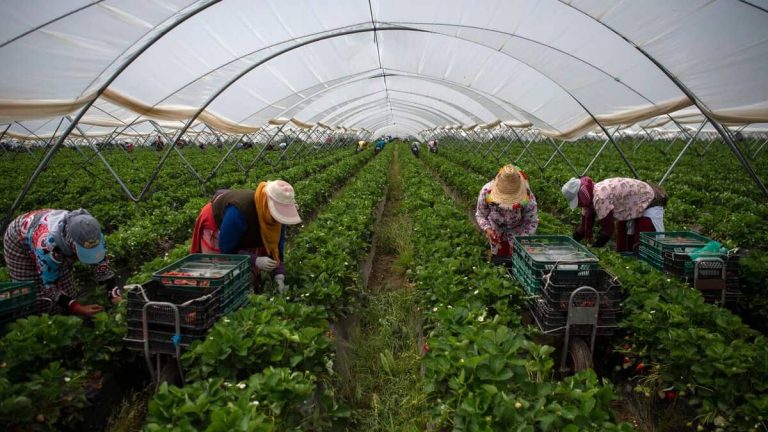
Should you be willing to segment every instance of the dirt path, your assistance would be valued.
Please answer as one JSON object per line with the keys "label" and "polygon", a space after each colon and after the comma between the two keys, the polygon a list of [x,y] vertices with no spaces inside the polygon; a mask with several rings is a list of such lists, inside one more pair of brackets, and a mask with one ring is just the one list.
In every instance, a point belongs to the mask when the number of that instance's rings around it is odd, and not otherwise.
{"label": "dirt path", "polygon": [[351,333],[350,347],[351,355],[349,373],[342,391],[354,410],[353,419],[347,430],[370,431],[388,431],[403,430],[407,424],[412,424],[422,413],[419,367],[420,355],[418,342],[419,326],[419,316],[413,300],[412,288],[405,277],[412,253],[410,220],[399,211],[402,194],[402,185],[399,175],[398,153],[396,149],[390,171],[390,180],[383,212],[375,229],[371,265],[367,275],[366,296],[367,300],[359,312],[359,327]]}

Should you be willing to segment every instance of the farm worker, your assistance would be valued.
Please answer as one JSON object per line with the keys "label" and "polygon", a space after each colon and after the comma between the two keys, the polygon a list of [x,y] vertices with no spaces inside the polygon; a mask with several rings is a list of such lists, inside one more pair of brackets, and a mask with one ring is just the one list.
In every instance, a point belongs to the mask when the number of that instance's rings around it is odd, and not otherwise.
{"label": "farm worker", "polygon": [[108,298],[115,304],[121,300],[121,293],[107,258],[104,238],[98,221],[85,210],[79,209],[74,211],[45,209],[40,209],[20,215],[10,223],[4,234],[4,256],[11,278],[15,281],[33,280],[37,282],[36,305],[38,311],[54,313],[68,312],[75,315],[91,316],[103,309],[100,305],[94,304],[83,305],[75,299],[77,295],[73,273],[73,263],[78,260],[93,267],[96,281],[106,285]]}
{"label": "farm worker", "polygon": [[475,216],[480,229],[485,232],[490,244],[493,264],[502,264],[512,256],[513,248],[513,243],[515,236],[526,236],[534,234],[538,226],[538,217],[536,200],[528,184],[528,177],[519,167],[512,165],[505,165],[498,172],[495,178],[483,186],[478,197]]}
{"label": "farm worker", "polygon": [[254,268],[252,275],[252,282],[257,285],[260,280],[259,271],[271,272],[280,292],[284,292],[286,288],[284,281],[285,269],[283,260],[286,226],[300,223],[301,219],[298,213],[293,188],[290,184],[282,180],[260,182],[255,191],[242,189],[220,190],[215,193],[211,201],[204,206],[197,219],[194,229],[191,249],[191,253],[235,254],[239,253],[251,255]]}
{"label": "farm worker", "polygon": [[435,153],[437,153],[437,140],[430,140],[428,143],[428,147],[430,152]]}
{"label": "farm worker", "polygon": [[590,177],[584,176],[580,178],[571,178],[560,190],[572,208],[580,207],[582,213],[581,222],[572,235],[577,242],[583,239],[592,240],[592,229],[596,218],[602,228],[592,247],[603,247],[614,234],[614,223],[616,223],[616,248],[617,252],[637,251],[639,244],[639,232],[664,232],[663,217],[668,195],[660,187],[651,183],[629,178],[611,178],[595,183]]}
{"label": "farm worker", "polygon": [[360,152],[364,150],[366,146],[366,142],[364,140],[360,140],[357,145],[356,152]]}
{"label": "farm worker", "polygon": [[417,157],[419,156],[420,147],[420,143],[416,141],[414,141],[411,146],[411,149],[414,155]]}
{"label": "farm worker", "polygon": [[380,139],[376,141],[374,149],[375,153],[377,153],[384,149],[385,142],[383,139]]}

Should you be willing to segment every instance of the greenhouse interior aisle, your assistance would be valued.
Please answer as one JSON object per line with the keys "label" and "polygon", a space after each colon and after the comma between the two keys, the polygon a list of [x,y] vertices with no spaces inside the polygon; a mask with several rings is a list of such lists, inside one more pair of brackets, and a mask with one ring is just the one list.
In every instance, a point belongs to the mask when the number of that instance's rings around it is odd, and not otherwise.
{"label": "greenhouse interior aisle", "polygon": [[0,431],[17,432],[360,432],[768,432],[768,0],[332,0],[41,0],[4,2],[0,12],[0,349]]}

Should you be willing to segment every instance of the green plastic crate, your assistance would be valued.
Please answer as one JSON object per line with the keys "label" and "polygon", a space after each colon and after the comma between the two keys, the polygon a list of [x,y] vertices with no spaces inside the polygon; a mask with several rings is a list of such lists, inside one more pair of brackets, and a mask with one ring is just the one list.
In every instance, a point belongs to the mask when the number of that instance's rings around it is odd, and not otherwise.
{"label": "green plastic crate", "polygon": [[664,264],[663,256],[655,249],[641,242],[639,248],[638,255],[640,260],[645,261],[653,267],[659,270],[663,270]]}
{"label": "green plastic crate", "polygon": [[650,264],[655,268],[663,271],[672,264],[667,262],[665,256],[671,257],[673,253],[689,253],[696,249],[702,248],[712,240],[707,237],[695,232],[685,231],[672,231],[670,232],[644,232],[640,233],[639,258],[644,261]]}
{"label": "green plastic crate", "polygon": [[584,285],[591,286],[595,285],[595,278],[597,278],[602,269],[596,268],[585,269],[547,270],[534,270],[524,261],[520,255],[514,255],[512,261],[512,274],[520,283],[528,294],[535,295],[539,295],[545,282],[546,278],[562,286],[571,286],[575,288]]}
{"label": "green plastic crate", "polygon": [[648,248],[656,251],[662,258],[664,252],[668,251],[679,252],[690,252],[704,246],[713,240],[698,233],[687,231],[674,231],[672,232],[644,232],[640,233],[640,243]]}
{"label": "green plastic crate", "polygon": [[0,314],[11,314],[17,310],[27,307],[35,301],[36,295],[36,281],[16,281],[14,282],[4,282],[0,283]]}
{"label": "green plastic crate", "polygon": [[530,268],[535,271],[550,271],[557,267],[557,271],[564,270],[590,270],[599,268],[599,259],[583,246],[569,237],[565,236],[516,236],[514,250],[517,255],[521,257]]}
{"label": "green plastic crate", "polygon": [[248,282],[250,265],[250,257],[246,255],[202,254],[192,254],[169,265],[153,274],[153,279],[158,280],[165,286],[180,289],[194,290],[203,293],[211,292],[220,287],[225,287],[225,291],[231,288]]}

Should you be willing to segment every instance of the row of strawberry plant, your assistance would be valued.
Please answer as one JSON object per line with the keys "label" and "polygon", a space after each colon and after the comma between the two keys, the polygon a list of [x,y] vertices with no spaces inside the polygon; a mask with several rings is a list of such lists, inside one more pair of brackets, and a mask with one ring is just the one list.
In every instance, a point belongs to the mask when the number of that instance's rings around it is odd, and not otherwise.
{"label": "row of strawberry plant", "polygon": [[[622,305],[625,316],[621,323],[626,337],[616,339],[614,350],[627,356],[624,366],[631,366],[636,375],[631,379],[643,382],[636,388],[652,397],[661,390],[664,397],[672,399],[680,395],[699,414],[694,423],[726,430],[747,430],[765,428],[764,415],[768,406],[768,339],[744,325],[739,318],[727,310],[705,303],[698,291],[653,269],[644,263],[628,258],[624,258],[613,252],[595,249],[604,266],[619,277],[629,296]],[[462,167],[439,157],[430,157],[426,161],[468,200],[472,200],[486,179],[474,173],[463,171]],[[561,221],[549,214],[540,211],[539,232],[543,234],[567,234],[568,227]],[[537,189],[532,178],[532,189]]]}
{"label": "row of strawberry plant", "polygon": [[517,430],[565,431],[588,430],[596,431],[631,430],[629,424],[615,424],[609,403],[616,398],[609,382],[600,382],[592,370],[558,381],[553,379],[552,347],[533,342],[522,325],[519,313],[523,292],[501,269],[490,265],[484,258],[487,247],[483,238],[467,220],[465,212],[446,196],[437,182],[424,174],[424,168],[411,156],[405,159],[403,170],[405,208],[414,222],[413,240],[416,266],[412,272],[425,321],[427,336],[423,361],[425,369],[425,389],[432,404],[437,429],[484,431],[507,430],[514,424]]}
{"label": "row of strawberry plant", "polygon": [[[0,341],[0,349],[3,353],[28,352],[26,356],[17,356],[20,363],[36,364],[39,369],[32,373],[22,374],[11,372],[13,379],[5,389],[18,397],[12,398],[10,393],[0,394],[0,413],[7,413],[8,424],[33,425],[37,422],[53,427],[72,426],[81,420],[88,404],[84,397],[90,383],[85,381],[99,372],[91,358],[103,359],[111,368],[133,358],[122,350],[122,338],[125,333],[124,312],[122,305],[111,314],[103,313],[95,317],[96,328],[84,326],[82,320],[72,317],[31,317],[14,324],[8,338]],[[264,331],[259,342],[268,353],[272,347],[265,341],[275,334],[280,346],[284,345],[285,330],[296,321],[294,330],[308,343],[296,341],[300,352],[309,353],[309,345],[324,347],[323,339],[302,327],[310,328],[312,323],[325,331],[328,326],[324,319],[325,313],[322,309],[302,308],[287,304],[268,309],[262,305],[254,308],[266,314],[256,316],[252,314],[232,320],[250,326],[261,318],[264,323],[276,322],[276,316],[287,321],[276,327],[258,327]],[[322,198],[330,195],[341,179],[347,178],[373,155],[369,153],[345,159],[327,169],[316,178],[328,191],[314,190],[314,196],[309,197],[303,210],[311,212],[322,202]],[[133,279],[138,282],[148,281],[153,272],[186,255],[189,249],[188,243],[171,251],[164,257],[145,264],[142,272]],[[63,354],[58,350],[51,350],[50,354],[40,355],[37,350],[26,350],[28,344],[37,344],[41,347],[58,345],[57,337],[70,328],[76,329],[77,339],[64,335],[64,346],[79,347]],[[288,170],[283,173],[286,178],[297,179],[322,171],[323,165],[311,163]],[[275,379],[283,380],[289,388],[296,376],[281,370],[265,370],[264,374],[250,380],[264,379],[276,386]],[[55,376],[46,371],[46,362],[57,359],[58,352],[70,368],[55,372],[67,378],[62,384],[54,380]],[[280,411],[279,400],[263,400],[270,409]],[[45,378],[53,380],[48,389],[39,387],[38,381]],[[22,409],[23,415],[10,422],[13,412]],[[5,370],[14,371],[16,362],[11,362]],[[236,334],[231,328],[219,330],[227,334]],[[264,298],[255,298],[254,303],[272,301]],[[331,360],[324,358],[319,364],[325,365]],[[302,320],[293,320],[292,316],[301,316]],[[309,180],[296,182],[298,187]],[[294,341],[296,335],[290,335],[289,340]],[[61,406],[54,411],[51,406]],[[18,389],[28,389],[24,393]]]}
{"label": "row of strawberry plant", "polygon": [[[668,231],[693,229],[704,233],[732,247],[744,246],[757,248],[741,255],[740,263],[740,290],[743,295],[743,300],[738,307],[738,313],[756,329],[768,334],[768,253],[765,249],[768,242],[764,231],[754,229],[768,222],[768,209],[758,196],[750,198],[747,191],[753,187],[749,181],[736,181],[742,169],[733,165],[733,156],[714,148],[705,157],[693,160],[677,168],[676,175],[666,184],[671,198],[665,213],[666,227]],[[568,224],[577,224],[578,212],[571,211],[560,193],[560,185],[571,175],[560,159],[543,174],[539,173],[532,164],[527,167],[535,193],[539,199],[540,208],[557,215]],[[493,159],[478,157],[471,144],[440,155],[491,179],[499,166]],[[620,175],[624,166],[618,157],[607,154],[602,156],[594,171],[594,176],[599,179]],[[655,171],[667,167],[657,161],[641,173],[649,178],[657,178],[662,174]],[[706,183],[698,172],[723,171],[717,176],[724,181]],[[568,155],[577,163],[593,150],[590,146],[579,143],[572,146],[582,146],[584,151]],[[663,155],[658,152],[643,155],[643,162],[652,162]],[[708,201],[701,198],[701,193],[708,195]]]}
{"label": "row of strawberry plant", "polygon": [[[105,227],[109,248],[117,266],[132,268],[145,259],[163,249],[168,242],[172,243],[188,235],[199,210],[205,202],[205,198],[200,198],[201,189],[196,182],[191,182],[183,176],[175,175],[161,181],[163,190],[154,193],[147,199],[136,205],[120,197],[111,197],[111,188],[95,188],[90,184],[92,190],[85,193],[100,197],[98,202],[109,211],[93,211]],[[300,179],[338,161],[339,157],[347,154],[336,151],[308,163],[304,161],[293,161],[283,164],[284,171],[296,171],[292,179]],[[218,178],[211,184],[232,188],[237,176],[227,175]],[[117,221],[123,221],[118,229],[113,231],[109,227],[114,226],[116,221],[110,219],[118,213],[129,213],[133,216],[129,218],[118,217]],[[273,167],[261,166],[254,174],[257,179],[268,175]],[[78,171],[70,178],[88,178],[84,172]],[[57,208],[58,200],[47,203],[42,207]],[[79,206],[88,201],[84,197],[73,206]],[[173,167],[166,167],[164,173],[173,172]],[[87,277],[89,272],[79,272],[80,276]]]}
{"label": "row of strawberry plant", "polygon": [[88,394],[101,388],[103,372],[118,370],[131,360],[120,353],[122,342],[123,314],[113,314],[99,313],[89,323],[72,316],[31,316],[17,321],[8,325],[8,332],[0,341],[0,430],[58,430],[64,427],[74,430],[85,418],[89,405]]}
{"label": "row of strawberry plant", "polygon": [[[373,219],[373,209],[382,196],[391,152],[386,152],[366,166],[316,220],[304,227],[296,238],[291,240],[291,248],[286,257],[287,266],[297,269],[288,271],[292,295],[288,298],[254,296],[249,305],[217,323],[204,341],[195,343],[182,358],[191,383],[183,388],[163,386],[149,406],[148,430],[164,430],[172,425],[192,430],[224,431],[243,424],[247,430],[323,429],[332,428],[333,422],[350,414],[337,400],[332,386],[334,352],[329,335],[330,325],[327,319],[342,310],[348,311],[357,279],[349,279],[348,267],[342,266],[325,266],[323,284],[316,283],[317,279],[305,274],[312,270],[310,261],[315,254],[330,259],[335,253],[354,266],[364,252],[353,239],[369,237]],[[301,247],[316,238],[324,239],[310,251]],[[335,244],[326,240],[344,235],[349,242]],[[336,295],[335,287],[342,287],[342,294]],[[197,403],[204,397],[206,403]]]}
{"label": "row of strawberry plant", "polygon": [[[332,194],[338,190],[345,180],[355,175],[359,169],[373,157],[373,152],[365,152],[354,156],[339,159],[337,163],[323,167],[327,161],[322,160],[320,164],[306,164],[289,169],[274,175],[274,178],[280,178],[292,183],[296,194],[296,198],[301,213],[305,219],[320,208]],[[185,243],[174,248],[161,257],[148,262],[141,266],[138,272],[133,275],[130,280],[137,283],[149,280],[154,272],[185,256],[189,250],[189,243]],[[255,187],[255,184],[249,184],[245,187]],[[201,207],[202,203],[198,208],[198,214]]]}
{"label": "row of strawberry plant", "polygon": [[[665,184],[671,199],[665,213],[669,230],[695,229],[734,246],[765,249],[768,239],[768,233],[753,230],[755,225],[764,224],[768,219],[768,208],[764,204],[765,199],[727,148],[714,143],[704,157],[695,157],[691,152],[681,160]],[[660,146],[667,147],[665,142],[647,143],[640,147],[637,155],[631,154],[635,141],[629,140],[621,144],[643,179],[660,179],[665,172],[675,153],[664,154],[656,149]],[[453,146],[442,155],[489,178],[494,175],[500,164],[490,156],[478,157],[482,150],[478,151],[477,143],[466,143],[459,146]],[[559,191],[560,186],[574,174],[560,156],[555,157],[542,174],[530,156],[526,154],[519,159],[529,174],[540,179],[539,190],[546,188]],[[598,180],[611,177],[632,175],[614,149],[608,148],[591,167],[589,175]],[[567,144],[561,149],[578,169],[586,167],[601,143],[578,142]],[[535,154],[539,163],[544,163],[553,151],[551,145],[544,143],[535,143],[530,146],[531,153]],[[561,198],[555,201],[543,203],[545,210],[555,211],[564,208],[565,201]],[[765,172],[768,167],[768,159],[762,158],[753,162],[758,173]],[[501,163],[518,155],[518,148],[507,153]],[[679,150],[682,144],[673,144],[672,152]]]}
{"label": "row of strawberry plant", "polygon": [[[170,211],[166,208],[159,207],[150,215],[127,224],[115,232],[107,236],[107,240],[111,254],[118,259],[121,264],[133,267],[158,251],[161,240],[175,242],[189,235],[199,212],[208,199],[192,195],[186,197],[184,205],[175,211]],[[339,158],[340,155],[335,154],[309,162],[299,162],[294,166],[287,166],[276,175],[269,172],[270,167],[263,167],[254,174],[255,181],[244,183],[226,185],[229,187],[255,187],[257,182],[267,177],[278,176],[287,181],[294,183],[324,170],[331,166],[342,163],[357,164],[365,162],[365,157],[357,156]]]}

